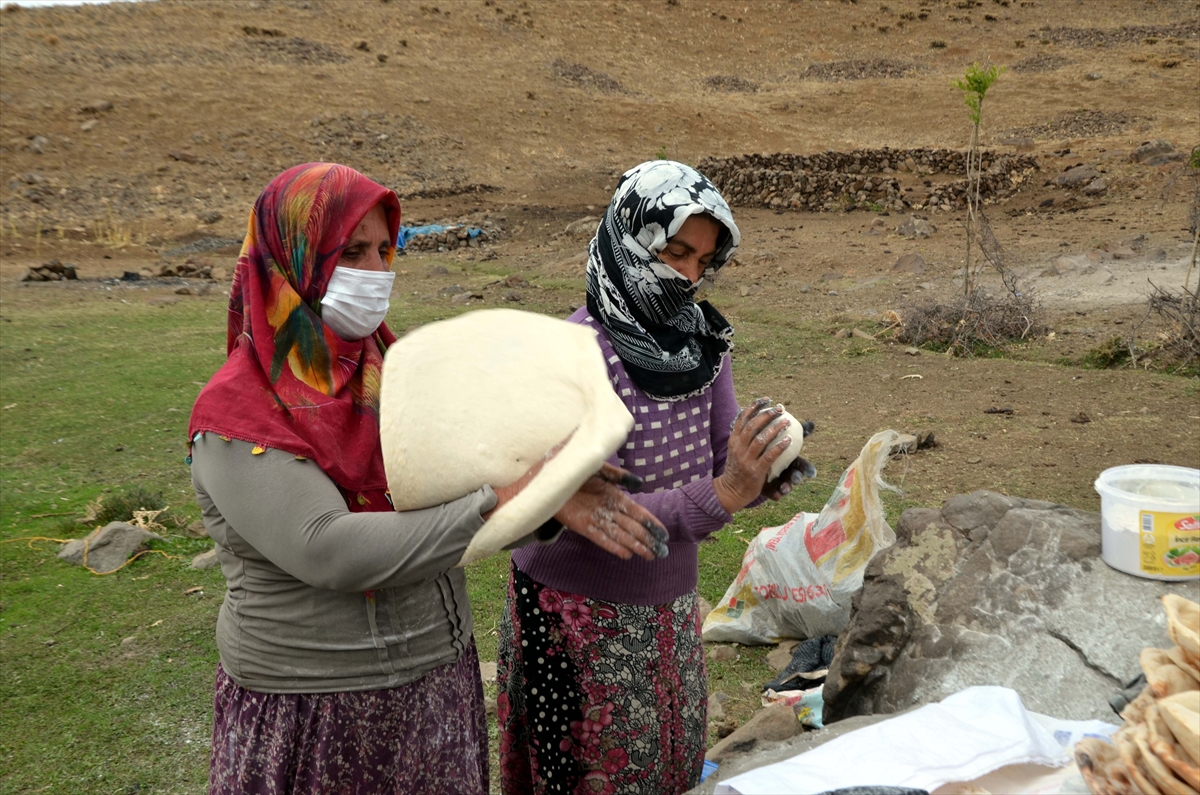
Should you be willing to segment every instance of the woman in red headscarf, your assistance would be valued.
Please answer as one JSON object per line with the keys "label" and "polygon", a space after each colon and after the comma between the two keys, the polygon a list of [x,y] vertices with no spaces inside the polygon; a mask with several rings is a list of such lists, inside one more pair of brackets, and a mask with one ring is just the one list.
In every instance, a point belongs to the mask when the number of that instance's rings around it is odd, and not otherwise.
{"label": "woman in red headscarf", "polygon": [[[397,195],[346,166],[314,162],[289,169],[270,183],[254,205],[230,295],[226,362],[201,391],[189,422],[194,486],[229,588],[216,624],[220,658],[216,679],[209,793],[330,793],[484,792],[488,789],[487,729],[464,572],[454,566],[489,513],[519,492],[536,470],[507,488],[481,490],[445,505],[401,514],[391,510],[380,449],[378,410],[382,354],[395,338],[384,323],[400,209]],[[666,533],[612,484],[613,471],[586,484],[555,518],[621,556],[653,557]],[[538,531],[527,540],[553,541],[555,530]],[[616,498],[621,511],[604,510]]]}

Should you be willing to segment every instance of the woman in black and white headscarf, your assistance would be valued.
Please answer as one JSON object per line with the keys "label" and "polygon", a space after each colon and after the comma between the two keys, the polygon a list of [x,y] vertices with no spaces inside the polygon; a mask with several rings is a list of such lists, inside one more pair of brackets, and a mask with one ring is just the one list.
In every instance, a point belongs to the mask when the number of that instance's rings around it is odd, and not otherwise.
{"label": "woman in black and white headscarf", "polygon": [[734,255],[741,236],[726,202],[707,178],[682,163],[652,160],[625,173],[590,245],[587,275],[587,305],[569,319],[595,329],[614,388],[636,420],[634,429],[612,461],[644,480],[645,489],[631,497],[657,517],[670,534],[656,561],[613,558],[585,539],[570,537],[552,546],[515,552],[501,630],[498,678],[501,778],[505,792],[678,793],[698,784],[706,746],[707,688],[697,603],[698,543],[731,521],[731,514],[766,497],[779,499],[812,468],[801,459],[768,484],[767,472],[797,432],[765,398],[740,411],[734,394],[729,357],[734,329],[711,305],[693,300],[701,279],[715,274]]}

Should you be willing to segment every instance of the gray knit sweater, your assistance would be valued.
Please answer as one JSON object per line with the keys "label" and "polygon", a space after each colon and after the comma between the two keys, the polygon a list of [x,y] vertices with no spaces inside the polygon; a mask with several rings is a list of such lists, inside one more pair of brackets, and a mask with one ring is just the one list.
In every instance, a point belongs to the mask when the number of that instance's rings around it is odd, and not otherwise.
{"label": "gray knit sweater", "polygon": [[252,444],[207,433],[194,441],[192,475],[205,526],[214,541],[228,589],[217,621],[217,641],[224,670],[243,688],[270,693],[305,693],[378,689],[411,683],[436,667],[457,661],[472,637],[472,619],[463,570],[453,568],[497,498],[488,486],[455,502],[419,511],[351,513],[334,484],[315,463],[272,448],[252,456]]}

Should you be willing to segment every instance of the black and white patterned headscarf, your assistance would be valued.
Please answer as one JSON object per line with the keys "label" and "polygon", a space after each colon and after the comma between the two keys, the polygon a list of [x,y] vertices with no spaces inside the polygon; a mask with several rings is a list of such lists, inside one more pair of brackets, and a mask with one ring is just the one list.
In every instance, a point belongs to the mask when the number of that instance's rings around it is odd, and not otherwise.
{"label": "black and white patterned headscarf", "polygon": [[716,252],[703,275],[708,279],[733,256],[741,239],[727,202],[708,179],[683,163],[661,160],[644,163],[624,173],[590,247],[587,274],[587,305],[589,313],[604,326],[631,379],[651,398],[670,401],[691,397],[708,388],[720,372],[725,353],[732,349],[732,327],[707,301],[696,303],[693,297],[698,287],[657,257],[690,215],[707,214],[721,225]]}

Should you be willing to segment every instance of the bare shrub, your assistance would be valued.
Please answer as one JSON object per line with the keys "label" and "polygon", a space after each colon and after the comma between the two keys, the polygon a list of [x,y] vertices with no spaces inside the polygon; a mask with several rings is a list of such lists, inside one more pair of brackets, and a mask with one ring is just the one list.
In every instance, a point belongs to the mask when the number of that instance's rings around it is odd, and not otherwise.
{"label": "bare shrub", "polygon": [[1008,289],[997,297],[981,286],[976,286],[970,295],[959,294],[947,301],[930,298],[915,301],[901,310],[898,337],[902,342],[945,350],[953,355],[968,357],[1003,348],[1010,343],[1039,336],[1045,332],[1041,309],[1034,295]]}
{"label": "bare shrub", "polygon": [[[1200,373],[1200,286],[1194,289],[1170,290],[1151,283],[1146,316],[1133,329],[1128,340],[1129,359],[1131,366],[1149,368],[1153,363],[1176,372]],[[1139,347],[1137,333],[1152,317],[1160,329],[1146,342],[1144,347]]]}

